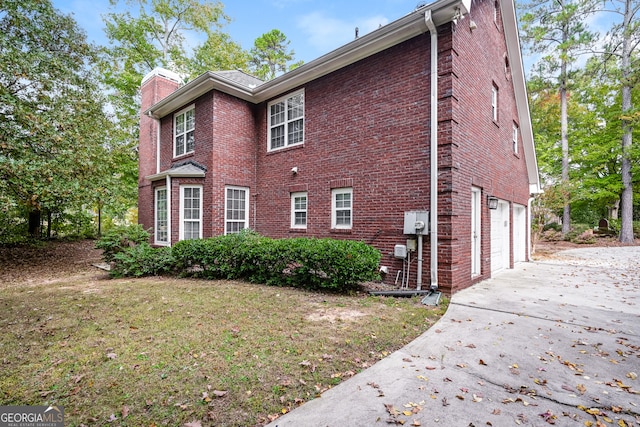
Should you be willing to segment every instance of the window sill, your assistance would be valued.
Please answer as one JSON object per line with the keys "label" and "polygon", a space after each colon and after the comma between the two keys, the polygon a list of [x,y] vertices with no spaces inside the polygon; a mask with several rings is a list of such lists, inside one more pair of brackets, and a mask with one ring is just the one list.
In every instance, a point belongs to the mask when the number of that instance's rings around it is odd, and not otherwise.
{"label": "window sill", "polygon": [[287,147],[279,148],[272,150],[268,150],[266,154],[269,155],[285,152],[291,151],[292,150],[304,148],[305,143],[298,143],[300,144],[291,145]]}
{"label": "window sill", "polygon": [[174,161],[180,159],[186,158],[189,157],[194,156],[194,151],[187,153],[172,157]]}
{"label": "window sill", "polygon": [[346,229],[332,228],[330,231],[331,234],[352,234],[352,229]]}

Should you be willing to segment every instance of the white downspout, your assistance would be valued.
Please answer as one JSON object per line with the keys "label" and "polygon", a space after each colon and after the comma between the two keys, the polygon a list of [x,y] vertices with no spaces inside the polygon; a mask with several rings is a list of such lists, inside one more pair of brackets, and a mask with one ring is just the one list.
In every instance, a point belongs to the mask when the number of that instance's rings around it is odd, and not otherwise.
{"label": "white downspout", "polygon": [[531,232],[532,224],[532,202],[534,201],[534,197],[530,197],[528,200],[527,209],[527,244],[528,242],[527,249],[527,261],[531,262],[532,260],[531,256],[532,242],[531,238],[532,234]]}
{"label": "white downspout", "polygon": [[167,203],[167,238],[169,246],[172,246],[172,234],[171,225],[172,221],[171,208],[172,202],[171,204],[172,199],[171,182],[171,176],[167,174],[166,179]]}
{"label": "white downspout", "polygon": [[[438,157],[438,101],[437,97],[438,91],[438,55],[437,51],[438,47],[438,41],[437,30],[432,18],[432,13],[430,9],[425,12],[425,22],[429,31],[431,36],[430,61],[431,78],[430,83],[430,108],[431,112],[430,116],[430,181],[431,185],[430,192],[430,244],[431,254],[430,259],[431,281],[430,289],[435,290],[438,288]],[[421,277],[418,280],[418,290],[421,286]],[[418,274],[421,274],[421,264],[418,268]],[[419,254],[419,258],[422,258],[422,254]]]}
{"label": "white downspout", "polygon": [[161,127],[160,120],[158,119],[153,119],[155,120],[157,129],[156,130],[156,174],[160,173],[160,166],[161,168],[160,159],[160,152],[161,154],[160,145],[161,137],[160,133],[161,131]]}

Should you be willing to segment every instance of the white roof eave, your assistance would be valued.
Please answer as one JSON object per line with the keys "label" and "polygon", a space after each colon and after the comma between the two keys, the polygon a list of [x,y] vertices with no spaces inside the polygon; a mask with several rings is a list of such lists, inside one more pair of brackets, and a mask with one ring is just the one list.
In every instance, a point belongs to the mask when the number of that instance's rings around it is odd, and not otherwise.
{"label": "white roof eave", "polygon": [[250,88],[211,72],[206,72],[177,90],[148,109],[144,114],[159,119],[189,103],[213,89],[221,91],[255,104],[277,97],[304,84],[410,39],[427,31],[424,16],[425,10],[431,10],[434,22],[438,25],[451,21],[459,8],[463,14],[469,11],[470,0],[439,0],[431,4],[421,7],[399,19],[289,72],[254,88]]}
{"label": "white roof eave", "polygon": [[147,176],[144,178],[152,182],[164,179],[168,177],[176,178],[175,177],[201,178],[205,178],[205,172],[201,169],[195,166],[191,165],[187,165],[175,168],[166,170],[162,172],[152,175]]}
{"label": "white roof eave", "polygon": [[530,194],[536,194],[542,192],[541,188],[530,113],[523,62],[520,47],[517,19],[513,0],[501,0],[500,3],[508,55],[510,64],[518,114],[519,124],[528,176],[530,189]]}

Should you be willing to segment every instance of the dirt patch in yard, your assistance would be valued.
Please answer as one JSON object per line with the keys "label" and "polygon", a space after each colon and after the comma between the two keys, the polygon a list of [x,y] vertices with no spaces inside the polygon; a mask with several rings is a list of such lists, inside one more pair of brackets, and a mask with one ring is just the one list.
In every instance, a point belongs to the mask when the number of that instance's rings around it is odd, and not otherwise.
{"label": "dirt patch in yard", "polygon": [[321,322],[327,322],[332,323],[344,321],[354,321],[362,317],[367,316],[367,314],[357,310],[344,308],[334,307],[332,308],[325,308],[319,309],[309,314],[307,318],[312,321]]}
{"label": "dirt patch in yard", "polygon": [[95,241],[91,240],[40,242],[32,245],[0,246],[0,285],[23,284],[53,284],[58,282],[62,279],[67,279],[74,276],[87,276],[93,280],[105,279],[107,275],[96,268],[92,264],[100,262],[102,251],[95,248]]}

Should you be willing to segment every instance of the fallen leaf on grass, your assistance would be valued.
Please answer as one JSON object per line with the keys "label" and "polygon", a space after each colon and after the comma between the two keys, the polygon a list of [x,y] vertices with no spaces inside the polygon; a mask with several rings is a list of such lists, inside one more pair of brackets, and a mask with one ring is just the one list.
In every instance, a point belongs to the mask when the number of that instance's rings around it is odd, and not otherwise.
{"label": "fallen leaf on grass", "polygon": [[195,420],[184,424],[183,427],[202,427],[201,422],[197,420]]}
{"label": "fallen leaf on grass", "polygon": [[213,390],[212,392],[214,396],[218,397],[222,397],[228,394],[228,391]]}
{"label": "fallen leaf on grass", "polygon": [[124,405],[122,408],[122,418],[124,419],[129,415],[130,409],[127,405]]}

